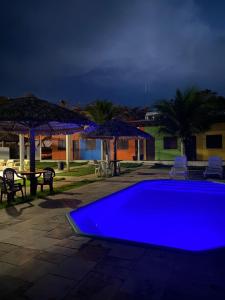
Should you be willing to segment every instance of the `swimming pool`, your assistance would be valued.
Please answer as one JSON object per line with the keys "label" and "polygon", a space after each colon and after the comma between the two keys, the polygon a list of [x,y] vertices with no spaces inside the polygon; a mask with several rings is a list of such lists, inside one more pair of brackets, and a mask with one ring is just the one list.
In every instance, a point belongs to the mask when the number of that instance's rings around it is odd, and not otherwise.
{"label": "swimming pool", "polygon": [[106,238],[111,238],[160,246],[170,247],[187,250],[198,251],[211,249],[225,246],[225,184],[214,183],[205,181],[177,180],[151,180],[147,181],[143,181],[99,200],[69,213],[68,216],[71,224],[77,233],[85,235]]}

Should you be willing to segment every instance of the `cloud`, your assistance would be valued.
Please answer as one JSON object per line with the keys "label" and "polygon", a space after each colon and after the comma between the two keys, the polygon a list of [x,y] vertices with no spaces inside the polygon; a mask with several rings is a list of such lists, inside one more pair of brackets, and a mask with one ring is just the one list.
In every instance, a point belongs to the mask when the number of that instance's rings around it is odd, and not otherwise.
{"label": "cloud", "polygon": [[[17,91],[27,86],[49,96],[62,95],[84,99],[92,98],[96,95],[116,95],[117,99],[122,101],[125,94],[127,99],[133,95],[142,97],[146,84],[150,87],[150,97],[167,97],[178,87],[183,87],[194,84],[204,88],[212,88],[224,93],[223,89],[225,74],[225,32],[216,28],[202,16],[202,4],[196,1],[160,0],[117,0],[111,1],[69,0],[65,2],[59,1],[45,1],[45,3],[37,1],[22,1],[13,8],[9,8],[9,12],[14,18],[12,23],[8,14],[4,46],[0,53],[4,58],[5,77]],[[64,82],[71,82],[71,87]],[[113,92],[117,88],[117,93]]]}

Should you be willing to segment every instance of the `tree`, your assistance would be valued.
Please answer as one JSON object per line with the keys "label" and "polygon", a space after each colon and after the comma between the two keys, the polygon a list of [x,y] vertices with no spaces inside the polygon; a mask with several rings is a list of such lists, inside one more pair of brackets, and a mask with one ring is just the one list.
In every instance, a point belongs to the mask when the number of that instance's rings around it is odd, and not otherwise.
{"label": "tree", "polygon": [[8,99],[8,98],[4,96],[0,96],[0,105],[3,104],[7,103]]}
{"label": "tree", "polygon": [[149,108],[147,107],[136,107],[120,106],[119,112],[119,116],[122,120],[126,121],[130,121],[141,120],[145,119],[145,115],[149,110]]}
{"label": "tree", "polygon": [[64,108],[68,108],[69,107],[68,102],[67,100],[63,99],[59,100],[59,101],[58,105]]}
{"label": "tree", "polygon": [[102,124],[105,122],[110,120],[118,114],[118,107],[114,105],[111,101],[107,100],[99,100],[99,99],[94,102],[86,106],[85,110],[92,120],[98,124]]}
{"label": "tree", "polygon": [[161,131],[180,137],[181,143],[181,154],[187,154],[188,147],[192,136],[197,133],[203,132],[209,129],[213,121],[212,109],[214,106],[214,113],[216,110],[216,106],[211,99],[214,99],[215,95],[207,90],[207,92],[198,92],[195,88],[191,88],[182,93],[179,89],[177,89],[175,98],[171,100],[163,100],[155,104],[154,106],[159,113],[159,115],[161,126]]}
{"label": "tree", "polygon": [[[88,116],[95,122],[100,125],[107,121],[113,120],[112,119],[112,118],[118,115],[119,111],[118,107],[114,105],[111,101],[107,100],[99,100],[99,99],[94,102],[88,105],[87,106],[85,110]],[[105,150],[108,157],[109,155],[109,145],[106,140],[103,140],[102,145],[102,150],[104,147],[105,144]]]}

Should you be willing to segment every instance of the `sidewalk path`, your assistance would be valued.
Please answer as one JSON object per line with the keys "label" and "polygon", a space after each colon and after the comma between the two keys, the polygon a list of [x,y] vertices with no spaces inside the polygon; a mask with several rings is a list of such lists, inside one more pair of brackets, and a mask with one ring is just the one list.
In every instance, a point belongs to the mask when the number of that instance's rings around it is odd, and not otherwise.
{"label": "sidewalk path", "polygon": [[40,199],[3,210],[0,210],[0,299],[36,299],[40,300],[49,299],[101,299],[105,300],[114,299],[145,299],[164,300],[225,299],[225,249],[195,254],[161,247],[145,246],[82,237],[75,235],[65,217],[67,212],[144,179],[157,178],[167,178],[167,172],[158,174],[147,167],[143,167],[133,172],[119,177],[109,178],[102,182],[97,182],[44,199]]}

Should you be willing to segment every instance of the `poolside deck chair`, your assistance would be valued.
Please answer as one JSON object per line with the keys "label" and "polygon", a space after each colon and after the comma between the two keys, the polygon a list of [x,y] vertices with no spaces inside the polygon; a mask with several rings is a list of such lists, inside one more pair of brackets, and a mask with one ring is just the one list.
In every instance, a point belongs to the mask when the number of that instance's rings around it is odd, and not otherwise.
{"label": "poolside deck chair", "polygon": [[187,178],[188,176],[187,160],[186,156],[177,156],[176,158],[175,156],[174,164],[169,173],[171,179],[172,178],[176,176],[184,176],[184,178]]}
{"label": "poolside deck chair", "polygon": [[2,167],[3,170],[7,168],[12,168],[18,171],[19,169],[19,161],[17,161],[13,159],[8,159],[5,164],[6,165]]}
{"label": "poolside deck chair", "polygon": [[30,160],[26,159],[24,159],[24,168],[25,170],[29,170],[30,166]]}
{"label": "poolside deck chair", "polygon": [[6,163],[6,167],[9,168],[10,168],[14,167],[15,161],[14,159],[8,159]]}
{"label": "poolside deck chair", "polygon": [[216,156],[210,156],[208,160],[208,165],[203,173],[204,178],[206,178],[208,176],[220,176],[218,177],[223,178],[223,170],[222,159],[220,157]]}
{"label": "poolside deck chair", "polygon": [[4,159],[0,159],[0,170],[3,170],[5,167],[6,163]]}

